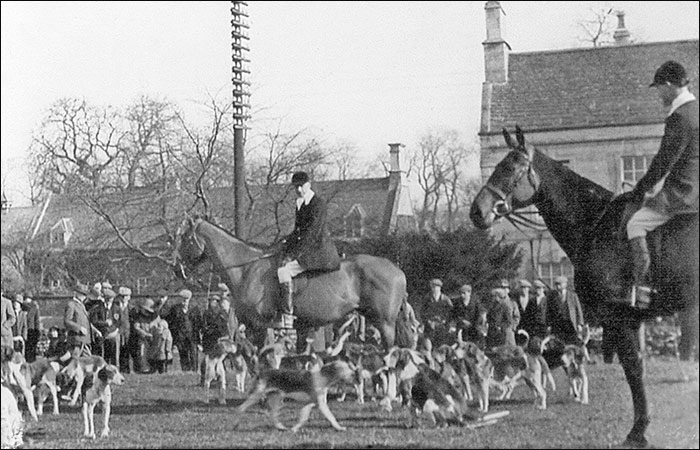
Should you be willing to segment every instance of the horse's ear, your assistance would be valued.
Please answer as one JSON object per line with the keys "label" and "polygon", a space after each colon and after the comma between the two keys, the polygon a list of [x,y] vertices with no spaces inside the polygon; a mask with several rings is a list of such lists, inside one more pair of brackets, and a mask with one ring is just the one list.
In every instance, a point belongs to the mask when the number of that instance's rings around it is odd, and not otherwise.
{"label": "horse's ear", "polygon": [[525,140],[523,132],[519,125],[516,125],[516,137],[520,148],[525,148]]}
{"label": "horse's ear", "polygon": [[506,143],[509,148],[515,148],[511,137],[509,133],[505,127],[504,127],[502,131],[504,138]]}

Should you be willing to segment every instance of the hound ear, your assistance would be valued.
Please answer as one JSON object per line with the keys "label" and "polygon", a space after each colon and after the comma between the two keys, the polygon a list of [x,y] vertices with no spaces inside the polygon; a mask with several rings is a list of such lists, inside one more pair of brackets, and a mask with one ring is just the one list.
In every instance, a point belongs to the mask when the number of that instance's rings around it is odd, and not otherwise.
{"label": "hound ear", "polygon": [[516,125],[516,137],[520,148],[525,148],[525,140],[523,132],[519,125]]}
{"label": "hound ear", "polygon": [[504,127],[502,131],[504,138],[506,143],[509,148],[515,148],[515,146],[509,133],[505,127]]}

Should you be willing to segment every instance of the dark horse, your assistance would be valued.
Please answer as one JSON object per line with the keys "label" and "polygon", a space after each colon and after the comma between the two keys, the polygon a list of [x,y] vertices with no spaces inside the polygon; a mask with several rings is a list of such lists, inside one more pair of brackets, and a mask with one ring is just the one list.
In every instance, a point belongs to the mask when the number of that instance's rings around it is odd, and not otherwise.
{"label": "dark horse", "polygon": [[[390,261],[384,258],[360,254],[342,260],[340,270],[316,274],[301,274],[294,297],[295,313],[297,317],[296,326],[300,333],[341,320],[348,314],[356,310],[363,315],[381,332],[385,345],[392,346],[394,341],[396,319],[406,291],[406,281],[404,272]],[[183,261],[191,266],[209,258],[213,264],[214,269],[230,289],[236,313],[239,319],[255,332],[258,337],[256,344],[260,345],[261,332],[267,328],[276,311],[280,295],[280,289],[277,277],[277,255],[266,253],[265,249],[247,243],[220,227],[202,218],[187,218],[177,251]]]}
{"label": "dark horse", "polygon": [[574,267],[575,288],[584,307],[596,313],[601,319],[604,330],[603,346],[607,348],[606,361],[610,362],[616,351],[631,390],[634,410],[634,424],[623,445],[635,447],[648,446],[645,433],[650,420],[643,378],[643,363],[640,351],[640,325],[645,320],[678,312],[696,311],[698,307],[698,214],[679,216],[648,235],[648,240],[653,253],[650,275],[656,293],[648,310],[633,309],[623,303],[632,282],[631,261],[623,220],[627,199],[624,195],[614,199],[611,192],[584,178],[525,143],[522,131],[516,128],[517,144],[505,129],[503,133],[507,144],[512,150],[502,159],[473,202],[469,215],[476,227],[487,229],[500,217],[518,219],[510,214],[534,203],[552,235],[569,257]]}

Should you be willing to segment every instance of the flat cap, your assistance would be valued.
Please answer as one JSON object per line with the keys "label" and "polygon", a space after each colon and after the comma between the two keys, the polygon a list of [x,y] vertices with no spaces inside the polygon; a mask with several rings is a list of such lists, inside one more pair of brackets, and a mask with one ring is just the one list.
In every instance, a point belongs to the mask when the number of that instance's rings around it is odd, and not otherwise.
{"label": "flat cap", "polygon": [[465,284],[461,286],[459,290],[461,292],[467,292],[471,293],[472,291],[472,286],[469,284]]}
{"label": "flat cap", "polygon": [[182,289],[182,290],[178,292],[178,296],[189,299],[193,298],[192,297],[192,293],[190,290],[186,289]]}
{"label": "flat cap", "polygon": [[491,297],[500,300],[505,300],[508,298],[508,294],[506,292],[503,288],[495,288],[490,291]]}
{"label": "flat cap", "polygon": [[217,286],[219,290],[227,292],[230,292],[230,290],[228,286],[224,283],[219,283]]}
{"label": "flat cap", "polygon": [[118,291],[118,294],[124,296],[130,296],[132,293],[130,288],[126,287],[120,287]]}
{"label": "flat cap", "polygon": [[103,289],[103,294],[105,298],[115,298],[117,294],[111,289],[110,288],[107,288]]}
{"label": "flat cap", "polygon": [[104,289],[113,289],[113,286],[107,281],[101,282],[103,290]]}
{"label": "flat cap", "polygon": [[431,279],[429,283],[434,286],[442,286],[443,284],[443,283],[440,279],[436,278],[432,279]]}
{"label": "flat cap", "polygon": [[74,291],[84,295],[86,296],[90,294],[90,291],[87,285],[77,282],[74,288]]}
{"label": "flat cap", "polygon": [[534,287],[537,288],[546,288],[546,284],[540,280],[538,279],[533,282]]}
{"label": "flat cap", "polygon": [[685,68],[679,63],[673,60],[669,60],[662,64],[656,71],[654,75],[653,81],[648,87],[652,87],[661,85],[670,84],[680,87],[687,85],[689,81],[687,75]]}
{"label": "flat cap", "polygon": [[310,181],[309,175],[306,172],[302,171],[298,171],[293,174],[292,179],[292,184],[296,186],[297,185],[302,185]]}
{"label": "flat cap", "polygon": [[564,283],[568,284],[568,278],[565,276],[559,276],[555,278],[554,282],[557,283]]}
{"label": "flat cap", "polygon": [[519,285],[522,289],[524,287],[531,288],[532,288],[532,285],[528,280],[522,279],[523,280],[519,280]]}

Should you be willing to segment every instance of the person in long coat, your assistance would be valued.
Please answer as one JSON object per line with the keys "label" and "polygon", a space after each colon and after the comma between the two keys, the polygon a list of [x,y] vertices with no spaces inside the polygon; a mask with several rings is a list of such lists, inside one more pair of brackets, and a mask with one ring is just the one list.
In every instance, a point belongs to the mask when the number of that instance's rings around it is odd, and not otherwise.
{"label": "person in long coat", "polygon": [[568,279],[564,276],[560,276],[555,279],[555,289],[551,291],[547,300],[547,325],[553,335],[559,338],[567,344],[580,344],[580,333],[584,324],[584,319],[580,302],[576,293],[568,288]]}
{"label": "person in long coat", "polygon": [[479,314],[482,307],[477,300],[473,298],[472,287],[470,284],[465,284],[460,287],[459,291],[460,295],[459,299],[455,301],[451,319],[455,322],[456,330],[462,330],[462,338],[467,341],[477,343],[480,338],[477,328],[479,321]]}
{"label": "person in long coat", "polygon": [[26,293],[24,296],[24,306],[27,312],[27,332],[26,353],[25,357],[28,362],[32,362],[35,361],[37,354],[37,348],[42,331],[42,327],[40,319],[41,315],[39,306],[33,298],[35,296],[31,293]]}
{"label": "person in long coat", "polygon": [[292,181],[297,196],[296,205],[295,224],[292,233],[285,238],[282,252],[283,264],[278,270],[278,279],[285,292],[281,306],[279,320],[276,326],[280,328],[293,328],[294,316],[292,278],[307,270],[321,271],[330,271],[337,270],[340,265],[340,257],[336,247],[331,238],[327,224],[327,203],[311,189],[310,178],[306,172],[299,171],[293,174]]}
{"label": "person in long coat", "polygon": [[544,338],[547,333],[547,287],[545,283],[540,280],[534,280],[533,284],[534,292],[529,301],[526,309],[521,316],[521,320],[520,327],[526,331],[532,337]]}
{"label": "person in long coat", "polygon": [[491,348],[503,345],[515,345],[513,314],[512,308],[514,307],[506,291],[501,288],[495,288],[490,291],[489,301],[486,306],[487,310],[487,323],[488,329],[486,339],[486,348]]}
{"label": "person in long coat", "polygon": [[121,373],[130,373],[132,368],[132,363],[130,363],[132,358],[131,343],[131,325],[130,321],[133,308],[130,304],[131,296],[132,292],[130,288],[123,286],[118,288],[119,322],[119,341],[120,345],[119,354],[119,365]]}
{"label": "person in long coat", "polygon": [[182,289],[177,295],[183,299],[180,303],[173,305],[165,318],[169,325],[173,340],[173,346],[177,347],[180,359],[180,363],[182,371],[198,371],[198,350],[197,346],[201,344],[201,339],[199,335],[201,328],[201,315],[199,309],[195,306],[191,306],[192,292],[188,289]]}
{"label": "person in long coat", "polygon": [[102,334],[90,323],[89,316],[84,304],[89,294],[89,288],[85,285],[81,283],[77,283],[74,289],[74,295],[67,304],[64,313],[64,326],[67,332],[68,342],[71,348],[80,348],[80,355],[91,355],[93,338]]}

